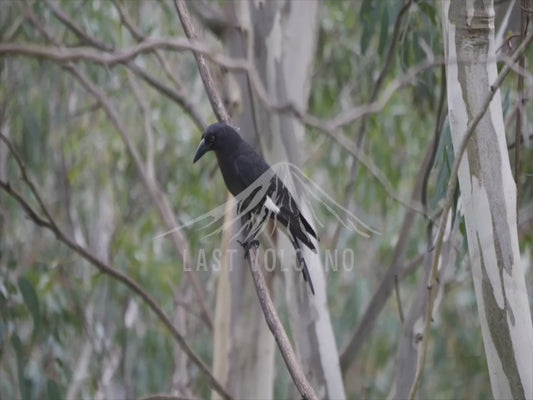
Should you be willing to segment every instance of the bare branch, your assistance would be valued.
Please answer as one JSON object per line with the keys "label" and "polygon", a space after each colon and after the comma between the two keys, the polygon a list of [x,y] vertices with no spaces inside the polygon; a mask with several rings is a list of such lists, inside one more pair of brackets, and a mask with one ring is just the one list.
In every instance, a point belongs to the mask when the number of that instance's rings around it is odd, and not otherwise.
{"label": "bare branch", "polygon": [[[312,387],[309,383],[303,372],[302,368],[297,359],[289,339],[278,316],[262,274],[257,263],[257,250],[254,245],[248,252],[248,259],[250,268],[258,296],[260,304],[268,326],[275,338],[286,365],[297,388],[304,399],[314,400],[318,398]],[[195,54],[202,79],[214,111],[220,121],[231,123],[230,118],[217,92],[203,56],[199,54]],[[197,40],[191,20],[184,0],[173,0],[180,18],[181,23],[186,34],[191,40]]]}
{"label": "bare branch", "polygon": [[[92,83],[90,79],[71,62],[64,67],[76,77],[83,87],[93,95],[104,110],[122,138],[132,158],[144,184],[157,207],[160,217],[168,230],[174,228],[177,224],[175,216],[169,201],[161,191],[156,180],[149,177],[144,168],[144,164],[140,155],[129,135],[127,130],[119,118],[117,113],[106,94]],[[188,271],[185,275],[191,282],[206,322],[208,326],[212,329],[213,325],[212,319],[208,311],[201,288],[197,280],[196,276],[192,273],[190,268],[184,268]],[[60,48],[61,44],[46,27],[41,24],[30,7],[25,8],[19,3],[20,10],[46,38],[53,43],[56,47]],[[174,230],[172,237],[173,243],[178,253],[186,263],[191,261],[185,256],[190,253],[188,247],[188,243],[182,232]]]}
{"label": "bare branch", "polygon": [[[213,109],[218,120],[230,124],[232,121],[223,104],[222,100],[218,94],[212,77],[203,54],[199,52],[195,51],[194,54],[199,70],[199,72]],[[198,41],[191,18],[184,0],[174,0],[174,4],[179,16],[182,26],[187,37],[192,44],[196,45]]]}
{"label": "bare branch", "polygon": [[308,400],[319,399],[304,374],[302,368],[297,359],[289,339],[277,314],[276,310],[269,293],[266,283],[257,263],[257,250],[254,245],[248,254],[250,268],[256,289],[260,304],[268,326],[275,338],[285,363],[298,390],[304,399]]}
{"label": "bare branch", "polygon": [[96,50],[92,47],[82,46],[71,47],[67,48],[63,47],[53,47],[23,43],[0,43],[0,54],[8,54],[21,55],[45,58],[60,62],[69,62],[88,61],[106,65],[112,67],[118,64],[125,63],[134,59],[141,54],[153,52],[157,49],[178,50],[180,51],[191,50],[207,53],[210,51],[203,46],[191,44],[186,38],[164,38],[166,37],[154,38],[150,37],[126,50],[116,50],[113,52],[108,52]]}
{"label": "bare branch", "polygon": [[[175,90],[170,88],[159,81],[138,66],[132,62],[127,63],[127,67],[145,80],[150,85],[180,105],[191,117],[201,131],[205,130],[207,126],[201,114],[193,104],[189,101],[188,96],[184,92],[183,87],[177,78],[172,72],[167,60],[159,49],[155,49],[154,53],[169,80],[174,84]],[[147,38],[133,23],[130,18],[120,5],[117,0],[112,1],[120,16],[121,20],[133,36],[139,43]]]}
{"label": "bare branch", "polygon": [[127,68],[143,79],[148,84],[153,88],[169,98],[181,106],[185,112],[189,115],[200,131],[206,130],[207,125],[198,109],[193,105],[185,94],[173,89],[157,79],[135,63],[131,61],[127,63]]}
{"label": "bare branch", "polygon": [[[71,65],[67,65],[66,69],[70,71],[86,89],[89,92],[98,100],[111,122],[122,138],[129,152],[133,158],[134,162],[144,184],[156,205],[160,216],[167,229],[172,231],[172,237],[174,245],[178,253],[186,263],[190,261],[186,254],[190,254],[188,242],[181,230],[172,229],[178,225],[176,218],[169,201],[161,190],[155,176],[150,178],[144,166],[144,163],[127,130],[118,116],[117,112],[104,92],[95,86],[85,74]],[[204,295],[195,275],[192,272],[192,268],[184,268],[187,272],[185,275],[191,282],[195,291],[196,298],[200,305],[203,313],[210,328],[213,327],[212,319],[205,304]]]}
{"label": "bare branch", "polygon": [[[201,114],[196,108],[188,99],[181,86],[176,78],[171,71],[168,63],[159,49],[155,49],[154,53],[162,67],[167,77],[174,85],[177,90],[174,90],[158,80],[152,75],[137,65],[132,61],[125,62],[126,67],[145,80],[150,86],[164,94],[181,106],[196,124],[200,130],[204,130],[206,125]],[[108,46],[90,35],[77,25],[73,19],[61,10],[59,6],[51,0],[46,0],[48,5],[59,20],[86,43],[106,52],[111,52],[114,50],[112,46]],[[122,21],[135,39],[140,42],[147,38],[133,24],[116,0],[112,1],[119,14]]]}
{"label": "bare branch", "polygon": [[143,300],[167,328],[186,354],[207,377],[212,386],[223,398],[230,399],[231,397],[212,374],[208,367],[196,353],[192,349],[184,338],[173,324],[170,319],[166,314],[159,306],[154,298],[147,292],[134,280],[120,271],[110,266],[101,260],[85,248],[69,238],[57,224],[45,205],[38,191],[32,181],[27,174],[26,169],[20,157],[8,139],[0,132],[0,138],[7,146],[10,152],[14,157],[21,172],[23,182],[29,187],[33,195],[36,199],[46,217],[41,217],[39,214],[21,194],[11,187],[8,182],[0,181],[0,187],[22,206],[34,223],[53,232],[58,240],[63,243],[103,273],[122,283]]}
{"label": "bare branch", "polygon": [[59,20],[71,30],[87,44],[100,49],[108,51],[112,51],[113,47],[102,42],[97,39],[92,37],[88,34],[81,28],[66,14],[62,11],[56,3],[51,0],[44,0],[55,16]]}
{"label": "bare branch", "polygon": [[146,170],[148,178],[152,180],[156,179],[155,175],[154,158],[154,144],[153,132],[150,113],[150,107],[146,100],[142,95],[130,71],[128,71],[127,77],[134,96],[138,104],[143,117],[146,140]]}

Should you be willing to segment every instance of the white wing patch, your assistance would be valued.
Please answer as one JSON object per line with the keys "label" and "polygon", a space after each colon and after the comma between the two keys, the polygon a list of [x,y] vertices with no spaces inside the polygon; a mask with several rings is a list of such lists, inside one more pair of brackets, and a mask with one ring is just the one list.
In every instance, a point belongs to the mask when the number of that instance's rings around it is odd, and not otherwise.
{"label": "white wing patch", "polygon": [[266,200],[264,204],[265,207],[272,212],[276,214],[278,214],[280,213],[280,209],[274,202],[270,197],[271,196],[266,196]]}

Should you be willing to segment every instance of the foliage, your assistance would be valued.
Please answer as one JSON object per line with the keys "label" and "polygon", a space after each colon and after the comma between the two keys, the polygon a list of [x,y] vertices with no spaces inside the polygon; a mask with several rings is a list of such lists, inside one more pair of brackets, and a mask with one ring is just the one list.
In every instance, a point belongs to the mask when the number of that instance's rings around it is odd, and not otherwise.
{"label": "foliage", "polygon": [[[130,397],[172,390],[174,376],[182,373],[178,346],[150,310],[125,287],[98,272],[44,229],[35,226],[16,202],[0,191],[0,398],[57,399],[75,392],[81,399],[102,396]],[[165,229],[126,146],[105,111],[62,64],[37,58],[5,56],[1,64],[2,129],[14,144],[58,225],[108,263],[140,282],[170,316],[177,316],[177,293],[187,284],[183,271],[184,259],[178,256],[168,237],[157,238]],[[368,102],[392,40],[399,40],[384,87],[425,58],[423,42],[437,55],[442,53],[439,19],[433,2],[417,1],[401,25],[399,38],[390,37],[402,3],[391,0],[376,2],[367,0],[322,3],[321,26],[309,110],[310,114],[329,119],[348,107]],[[357,256],[354,271],[327,271],[330,313],[339,347],[348,341],[371,295],[391,261],[406,207],[394,200],[366,168],[357,168],[353,196],[345,200],[353,158],[317,129],[307,129],[305,171],[341,204],[347,200],[348,207],[373,224],[381,234],[366,239],[342,230],[338,244],[354,249]],[[191,158],[200,133],[188,114],[177,104],[130,73],[124,64],[107,66],[80,61],[76,64],[109,98],[143,158],[147,158],[151,139],[146,135],[142,111],[132,87],[132,79],[149,109],[149,122],[153,130],[155,175],[182,223],[225,202],[225,189],[213,162],[202,168],[193,167]],[[431,352],[420,397],[485,398],[491,395],[465,244],[459,250],[453,278],[446,283],[445,297],[431,332]],[[438,66],[418,75],[416,81],[394,95],[381,112],[369,116],[362,147],[389,180],[400,198],[408,200],[434,130],[443,76]],[[346,376],[347,393],[353,398],[385,398],[391,389],[394,378],[397,343],[401,328],[395,300],[390,298],[367,344]],[[127,48],[137,43],[111,1],[75,2],[64,0],[57,5],[88,33],[112,48]],[[181,30],[171,2],[133,1],[118,2],[144,36],[156,37],[182,36]],[[207,122],[214,120],[191,53],[164,52],[181,89]],[[26,6],[3,2],[0,18],[1,42],[53,45],[20,11]],[[430,174],[427,193],[431,212],[437,210],[445,194],[453,154],[449,141],[449,130],[445,127]],[[193,227],[184,231],[194,255],[200,247],[207,249],[207,267],[198,273],[208,309],[214,309],[217,272],[213,252],[218,238],[205,239],[202,231]],[[192,294],[184,300],[187,306],[187,340],[208,365],[212,362],[212,334],[198,316],[200,309]],[[36,1],[29,6],[39,21],[65,46],[87,45],[54,16],[47,2]],[[520,208],[531,207],[533,155],[530,145],[523,147]],[[0,178],[7,180],[37,207],[11,155],[4,162],[0,153]],[[426,251],[427,219],[418,215],[409,240],[408,260]],[[152,53],[136,56],[135,63],[171,87],[172,83]],[[195,366],[186,362],[192,392],[206,398],[211,388]],[[423,271],[418,270],[405,277],[400,283],[403,306],[408,307]],[[278,368],[276,395],[285,396],[292,390],[285,368]],[[527,226],[520,234],[524,259],[532,259],[533,237]],[[338,226],[331,215],[319,235],[327,244]],[[362,124],[362,118],[342,130],[355,143]],[[512,106],[518,100],[514,82],[502,88]],[[526,281],[532,289],[531,267]]]}

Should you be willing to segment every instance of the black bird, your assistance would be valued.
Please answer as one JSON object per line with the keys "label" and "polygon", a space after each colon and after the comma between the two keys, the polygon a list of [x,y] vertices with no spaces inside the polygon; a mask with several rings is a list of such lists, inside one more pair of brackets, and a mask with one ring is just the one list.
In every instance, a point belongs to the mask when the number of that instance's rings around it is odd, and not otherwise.
{"label": "black bird", "polygon": [[[316,248],[310,237],[317,239],[317,234],[309,223],[301,213],[293,197],[287,188],[264,159],[255,149],[242,139],[235,129],[225,123],[217,123],[209,126],[202,135],[202,139],[194,157],[193,163],[197,162],[207,151],[214,151],[227,188],[239,201],[238,210],[248,225],[248,233],[241,244],[247,253],[251,246],[258,243],[256,237],[268,216],[280,222],[286,229],[294,246],[304,279],[308,283],[313,294],[314,289],[305,260],[301,254],[300,241],[316,253]],[[259,222],[252,225],[252,216]]]}

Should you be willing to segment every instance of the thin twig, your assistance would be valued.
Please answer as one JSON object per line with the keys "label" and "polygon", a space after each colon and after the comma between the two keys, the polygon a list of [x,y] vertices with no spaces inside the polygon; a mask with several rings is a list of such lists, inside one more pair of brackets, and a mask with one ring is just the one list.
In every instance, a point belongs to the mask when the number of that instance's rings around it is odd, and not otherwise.
{"label": "thin twig", "polygon": [[19,168],[23,182],[29,187],[38,204],[45,216],[40,216],[38,211],[35,210],[26,199],[7,182],[0,181],[0,187],[9,195],[21,205],[28,215],[36,225],[46,228],[55,234],[56,238],[82,257],[103,273],[122,283],[140,297],[149,307],[163,323],[183,350],[194,363],[207,377],[214,390],[216,390],[223,398],[231,399],[231,397],[225,389],[212,374],[209,368],[188,344],[166,314],[159,306],[154,298],[147,292],[134,280],[120,271],[110,266],[85,248],[68,237],[57,224],[45,205],[39,192],[28,175],[25,166],[20,157],[9,140],[0,132],[0,138],[7,146],[10,152],[13,156]]}
{"label": "thin twig", "polygon": [[191,119],[195,124],[199,130],[203,132],[207,126],[206,122],[198,109],[189,99],[187,95],[170,87],[156,78],[145,70],[133,62],[131,61],[126,64],[127,68],[143,79],[148,85],[179,105]]}
{"label": "thin twig", "polygon": [[105,50],[110,52],[114,50],[112,45],[108,45],[97,39],[92,37],[88,34],[80,27],[65,13],[64,13],[56,3],[50,0],[44,0],[50,9],[57,19],[65,25],[86,43],[91,46]]}
{"label": "thin twig", "polygon": [[[410,204],[395,193],[393,186],[376,164],[360,150],[356,143],[341,133],[340,129],[352,123],[359,118],[382,111],[394,94],[400,89],[408,85],[423,71],[443,64],[445,60],[438,58],[430,58],[407,70],[405,74],[393,80],[376,100],[367,104],[352,107],[341,112],[330,120],[321,119],[304,112],[290,102],[281,104],[276,103],[271,99],[262,83],[257,71],[247,60],[229,58],[213,52],[201,44],[188,41],[184,38],[150,38],[128,49],[114,53],[104,53],[87,47],[63,48],[51,48],[43,46],[24,44],[0,43],[0,54],[12,54],[46,58],[59,62],[90,61],[109,66],[126,63],[128,67],[141,76],[152,86],[177,102],[193,117],[190,107],[186,107],[181,96],[152,77],[148,76],[135,64],[131,65],[131,60],[141,54],[154,51],[158,48],[181,51],[193,51],[195,56],[204,61],[201,75],[213,82],[205,61],[206,57],[216,64],[233,71],[239,71],[248,73],[252,86],[265,106],[275,112],[292,114],[299,119],[306,125],[326,134],[333,139],[352,155],[358,159],[385,189],[389,196],[407,208],[425,215],[419,204]],[[216,109],[226,112],[223,121],[230,121],[224,107],[216,106]],[[195,122],[202,126],[199,118],[194,117]],[[217,95],[219,103],[222,106],[221,99]],[[521,71],[524,75],[528,71]]]}
{"label": "thin twig", "polygon": [[[146,81],[150,86],[164,94],[182,107],[195,123],[202,132],[207,126],[202,115],[195,105],[190,101],[182,86],[172,71],[163,53],[157,48],[154,53],[169,80],[174,84],[174,89],[170,88],[133,62],[128,62],[126,66]],[[146,36],[135,26],[126,12],[120,5],[117,0],[112,1],[120,16],[121,20],[135,39],[139,42],[146,40]]]}
{"label": "thin twig", "polygon": [[[117,0],[112,0],[113,5],[118,12],[120,16],[121,21],[126,27],[137,42],[141,42],[146,39],[146,36],[135,26],[126,12],[120,5]],[[182,86],[172,72],[169,66],[167,61],[159,49],[156,49],[154,53],[159,62],[163,69],[167,77],[174,85],[177,90],[181,92]]]}
{"label": "thin twig", "polygon": [[[111,122],[120,135],[133,159],[144,185],[147,189],[157,207],[160,217],[168,230],[173,230],[172,238],[175,247],[184,262],[191,262],[187,256],[190,253],[189,249],[189,243],[181,231],[173,229],[177,224],[176,217],[168,200],[161,190],[155,176],[150,177],[148,174],[141,156],[139,152],[109,99],[104,92],[94,85],[86,75],[72,65],[67,65],[65,68],[72,73],[86,90],[94,96],[102,106]],[[196,276],[193,272],[191,268],[184,268],[188,272],[184,275],[191,281],[196,296],[196,299],[201,307],[203,313],[207,324],[212,329],[213,323],[204,299],[204,295]]]}
{"label": "thin twig", "polygon": [[289,339],[277,314],[276,310],[269,293],[266,283],[257,263],[257,250],[254,245],[248,253],[248,257],[250,268],[259,300],[267,325],[275,338],[283,358],[291,375],[292,379],[303,399],[310,400],[319,399],[305,376],[301,366],[298,361]]}
{"label": "thin twig", "polygon": [[438,229],[431,274],[428,284],[429,294],[429,298],[422,340],[422,357],[419,370],[417,368],[416,377],[408,399],[412,400],[415,398],[422,376],[427,350],[428,337],[436,291],[436,284],[438,273],[438,268],[439,260],[442,248],[447,216],[453,202],[454,194],[458,179],[458,172],[461,161],[470,140],[476,131],[475,129],[487,110],[494,96],[497,92],[506,77],[512,69],[512,63],[516,63],[523,54],[533,39],[533,33],[530,33],[523,41],[514,53],[509,62],[504,65],[496,80],[490,87],[490,92],[481,106],[479,111],[469,124],[457,151],[449,181],[446,198]]}
{"label": "thin twig", "polygon": [[[377,319],[393,290],[396,277],[402,273],[402,269],[409,245],[410,234],[412,230],[415,218],[415,210],[408,209],[403,219],[398,238],[388,270],[376,289],[366,307],[362,316],[357,325],[356,329],[341,353],[340,358],[340,362],[343,373],[347,371],[349,366],[356,357],[362,347],[364,342],[370,334],[376,323]],[[432,141],[428,144],[423,161],[419,168],[411,194],[411,202],[420,201],[423,184],[423,178],[430,163],[436,137],[434,136]]]}
{"label": "thin twig", "polygon": [[142,94],[135,81],[133,78],[133,72],[128,71],[127,77],[135,99],[143,116],[144,124],[144,128],[146,139],[146,172],[149,179],[155,180],[154,153],[154,138],[151,119],[150,107],[146,99]]}
{"label": "thin twig", "polygon": [[[372,102],[375,101],[383,84],[392,64],[393,58],[398,41],[399,34],[403,19],[412,4],[412,0],[406,0],[398,13],[394,26],[393,32],[391,37],[384,64],[376,81],[373,88],[368,102]],[[359,158],[353,157],[350,174],[350,179],[345,190],[344,208],[348,208],[349,204],[355,185],[357,172],[359,164]],[[357,147],[361,149],[365,137],[368,120],[370,115],[368,114],[362,117],[362,118],[357,138]],[[338,240],[342,229],[344,225],[339,223],[333,235],[332,242],[332,247],[334,247]]]}
{"label": "thin twig", "polygon": [[[169,230],[176,226],[176,218],[168,200],[164,195],[159,188],[158,182],[147,175],[142,159],[138,151],[121,121],[105,92],[96,87],[87,76],[87,75],[77,68],[72,62],[68,62],[64,67],[75,76],[78,80],[98,101],[102,106],[111,121],[121,136],[129,152],[132,157],[143,182],[156,205],[161,218]],[[25,9],[19,2],[19,7],[24,16],[51,42],[59,49],[63,48],[60,43],[48,29],[40,23],[32,8],[28,4]],[[201,308],[205,321],[212,331],[213,324],[212,319],[206,306],[203,293],[195,275],[191,272],[185,275],[187,279],[191,281],[198,302]],[[190,253],[187,240],[181,232],[177,231],[172,236],[173,242],[177,251],[185,262],[189,261],[186,255]],[[96,43],[98,42],[95,38],[92,42]],[[191,269],[185,268],[188,272]]]}
{"label": "thin twig", "polygon": [[[232,121],[223,104],[222,100],[216,90],[215,84],[208,67],[204,55],[198,52],[194,51],[194,55],[198,66],[200,75],[204,84],[208,97],[216,116],[218,120],[230,124]],[[192,44],[197,45],[198,40],[191,18],[184,0],[174,0],[174,4],[176,9],[184,31],[187,37]]]}
{"label": "thin twig", "polygon": [[400,321],[403,325],[404,319],[404,315],[401,298],[399,283],[399,279],[398,275],[394,275],[395,292],[396,298],[399,316]]}
{"label": "thin twig", "polygon": [[[202,131],[205,129],[206,125],[201,114],[189,100],[183,91],[181,86],[171,71],[160,49],[156,48],[153,52],[161,65],[167,77],[174,85],[176,89],[172,89],[140,67],[131,60],[122,62],[126,67],[142,78],[151,86],[162,93],[182,107],[185,111]],[[51,0],[45,0],[56,17],[69,29],[73,32],[85,43],[105,52],[112,53],[115,49],[111,46],[105,44],[97,38],[92,36],[82,28],[77,25],[76,22],[55,3]],[[116,0],[112,1],[119,14],[122,21],[135,39],[140,42],[147,38],[132,23],[126,14],[119,5]]]}

